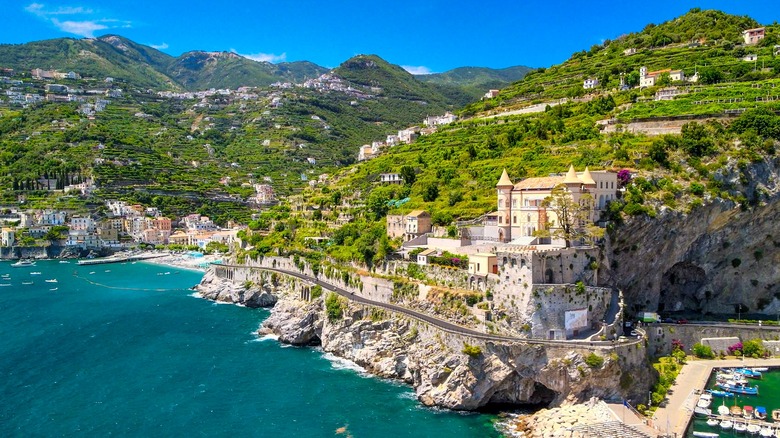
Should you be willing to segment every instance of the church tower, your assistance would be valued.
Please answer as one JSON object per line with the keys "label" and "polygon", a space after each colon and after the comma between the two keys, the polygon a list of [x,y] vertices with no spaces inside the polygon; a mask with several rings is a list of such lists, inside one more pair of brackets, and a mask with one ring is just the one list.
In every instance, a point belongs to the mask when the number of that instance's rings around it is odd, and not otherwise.
{"label": "church tower", "polygon": [[498,211],[497,215],[499,238],[500,242],[506,242],[511,241],[511,211],[512,191],[514,185],[509,178],[505,168],[497,185]]}

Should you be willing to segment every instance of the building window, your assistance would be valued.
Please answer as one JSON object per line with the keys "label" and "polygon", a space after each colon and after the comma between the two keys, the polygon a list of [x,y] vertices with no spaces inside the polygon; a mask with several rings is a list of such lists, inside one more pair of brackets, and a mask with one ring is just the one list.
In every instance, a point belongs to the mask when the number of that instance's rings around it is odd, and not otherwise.
{"label": "building window", "polygon": [[504,206],[504,201],[503,199],[499,199],[498,206],[499,204],[499,208],[503,208]]}
{"label": "building window", "polygon": [[502,224],[502,218],[500,215],[498,218],[498,223],[501,224]]}
{"label": "building window", "polygon": [[513,216],[513,223],[516,224],[517,222],[517,216]]}
{"label": "building window", "polygon": [[517,201],[516,199],[512,199],[512,208],[517,208]]}

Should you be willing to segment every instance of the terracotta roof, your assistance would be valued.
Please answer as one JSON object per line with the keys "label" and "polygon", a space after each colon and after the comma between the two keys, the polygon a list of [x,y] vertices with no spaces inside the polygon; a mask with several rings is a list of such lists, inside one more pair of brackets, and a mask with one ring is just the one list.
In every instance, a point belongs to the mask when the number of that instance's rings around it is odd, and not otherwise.
{"label": "terracotta roof", "polygon": [[547,177],[540,177],[528,178],[518,182],[514,186],[515,190],[532,189],[551,189],[560,184],[564,182],[564,177],[560,176],[551,176]]}
{"label": "terracotta roof", "polygon": [[405,216],[418,217],[425,215],[429,215],[428,214],[426,211],[422,210],[414,210],[407,215]]}
{"label": "terracotta roof", "polygon": [[647,73],[647,76],[654,76],[659,75],[665,73],[670,73],[671,71],[671,69],[664,69],[662,70],[661,70],[650,72]]}
{"label": "terracotta roof", "polygon": [[499,187],[509,187],[513,185],[507,174],[506,169],[504,169],[499,181],[498,182],[496,186]]}

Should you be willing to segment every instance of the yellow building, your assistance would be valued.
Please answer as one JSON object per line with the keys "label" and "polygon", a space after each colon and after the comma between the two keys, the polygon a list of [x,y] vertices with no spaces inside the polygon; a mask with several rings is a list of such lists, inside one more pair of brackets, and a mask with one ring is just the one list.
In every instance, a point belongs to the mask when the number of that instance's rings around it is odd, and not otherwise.
{"label": "yellow building", "polygon": [[[532,242],[537,231],[556,228],[560,225],[554,210],[543,206],[544,200],[552,195],[553,188],[563,185],[575,203],[581,203],[584,195],[589,194],[592,198],[592,207],[588,214],[589,221],[596,221],[608,202],[615,199],[618,189],[617,173],[607,171],[590,171],[587,167],[583,172],[577,173],[572,165],[566,175],[556,175],[545,177],[528,178],[513,184],[505,169],[497,185],[497,213],[487,218],[486,235],[496,234],[492,237],[501,242],[509,242],[515,240],[522,244],[528,244]],[[495,233],[491,233],[490,226],[495,226]]]}
{"label": "yellow building", "polygon": [[490,273],[494,274],[498,274],[497,259],[496,254],[488,253],[479,253],[475,254],[468,255],[469,264],[467,269],[469,274],[485,276]]}

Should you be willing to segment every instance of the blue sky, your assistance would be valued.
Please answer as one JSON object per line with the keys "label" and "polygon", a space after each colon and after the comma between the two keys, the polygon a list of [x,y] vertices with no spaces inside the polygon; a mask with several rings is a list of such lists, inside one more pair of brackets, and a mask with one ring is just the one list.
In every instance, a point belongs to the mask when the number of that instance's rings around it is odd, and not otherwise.
{"label": "blue sky", "polygon": [[731,14],[749,15],[765,25],[780,20],[780,8],[775,0],[712,0],[708,1],[660,0],[645,3],[623,0],[581,2],[569,0],[482,0],[477,2],[396,0],[392,1],[350,0],[319,1],[309,0],[236,0],[229,2],[194,0],[183,2],[140,0],[4,1],[0,26],[0,43],[17,43],[61,37],[89,37],[112,33],[121,35],[139,43],[153,46],[175,57],[188,50],[231,51],[259,60],[274,62],[307,60],[331,68],[357,54],[376,54],[413,72],[440,72],[462,66],[481,66],[499,68],[517,65],[548,66],[562,62],[572,53],[626,33],[641,30],[648,22],[659,23],[683,14],[691,8],[719,9]]}

